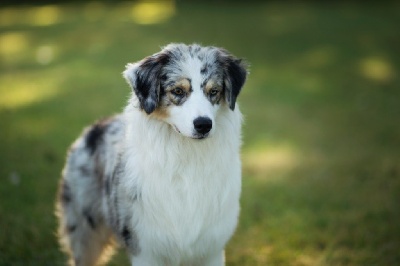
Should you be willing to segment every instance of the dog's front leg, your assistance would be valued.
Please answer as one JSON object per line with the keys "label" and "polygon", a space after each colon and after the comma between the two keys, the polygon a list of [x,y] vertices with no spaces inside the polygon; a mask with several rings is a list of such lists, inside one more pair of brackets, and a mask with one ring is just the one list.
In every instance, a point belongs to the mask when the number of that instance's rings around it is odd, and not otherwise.
{"label": "dog's front leg", "polygon": [[133,266],[161,266],[170,265],[170,263],[168,262],[157,259],[153,256],[141,253],[137,255],[132,255],[130,256],[131,264]]}
{"label": "dog's front leg", "polygon": [[225,265],[225,258],[224,251],[220,252],[219,252],[212,256],[207,257],[204,261],[205,262],[200,264],[200,265],[211,266],[221,266]]}

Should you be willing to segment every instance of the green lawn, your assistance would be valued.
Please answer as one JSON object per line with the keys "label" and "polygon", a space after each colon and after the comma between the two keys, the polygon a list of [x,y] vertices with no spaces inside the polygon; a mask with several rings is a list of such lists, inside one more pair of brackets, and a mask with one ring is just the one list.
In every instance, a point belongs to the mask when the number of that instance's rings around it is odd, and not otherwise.
{"label": "green lawn", "polygon": [[[57,184],[68,146],[86,125],[97,119],[121,111],[126,102],[130,92],[121,75],[124,65],[158,51],[159,47],[170,42],[183,42],[222,46],[251,62],[251,73],[239,101],[246,118],[244,128],[242,209],[239,226],[226,251],[227,265],[400,265],[400,255],[400,63],[399,4],[320,3],[316,1],[305,4],[271,2],[247,4],[220,2],[216,5],[205,3],[182,4],[180,0],[176,6],[165,2],[161,5],[136,5],[125,2],[105,5],[100,3],[22,7],[0,7],[0,265],[65,265],[65,257],[58,249],[55,233],[56,227],[53,209]],[[129,265],[122,250],[110,265]]]}

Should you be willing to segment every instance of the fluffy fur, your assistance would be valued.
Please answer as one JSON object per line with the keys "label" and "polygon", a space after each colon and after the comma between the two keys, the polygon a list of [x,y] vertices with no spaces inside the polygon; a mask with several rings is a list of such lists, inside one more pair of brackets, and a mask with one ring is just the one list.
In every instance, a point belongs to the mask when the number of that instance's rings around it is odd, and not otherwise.
{"label": "fluffy fur", "polygon": [[170,44],[157,53],[127,67],[123,74],[134,92],[127,106],[122,114],[102,120],[87,128],[70,149],[61,179],[56,213],[59,219],[59,237],[64,250],[71,256],[70,265],[96,265],[106,262],[113,247],[116,243],[126,248],[133,265],[224,265],[223,249],[235,230],[239,213],[239,200],[241,187],[240,136],[242,116],[236,103],[236,99],[246,79],[246,71],[243,62],[220,48],[195,45]]}

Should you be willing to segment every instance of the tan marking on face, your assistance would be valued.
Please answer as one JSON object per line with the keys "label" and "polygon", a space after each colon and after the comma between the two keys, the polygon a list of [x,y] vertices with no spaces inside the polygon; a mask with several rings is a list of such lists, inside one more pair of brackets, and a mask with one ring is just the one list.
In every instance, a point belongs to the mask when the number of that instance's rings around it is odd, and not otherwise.
{"label": "tan marking on face", "polygon": [[187,79],[182,79],[175,83],[175,84],[174,88],[178,88],[177,87],[181,88],[187,93],[189,93],[191,89],[191,85],[189,80]]}
{"label": "tan marking on face", "polygon": [[209,93],[211,89],[216,88],[217,86],[216,82],[214,80],[210,79],[211,80],[208,80],[205,86],[205,93],[207,94]]}
{"label": "tan marking on face", "polygon": [[209,80],[208,80],[205,86],[204,90],[206,94],[209,94],[212,89],[216,89],[219,93],[219,95],[222,91],[222,89],[221,85],[218,84],[215,80],[211,79]]}
{"label": "tan marking on face", "polygon": [[149,116],[156,119],[164,121],[169,115],[168,109],[164,107],[159,107],[155,109]]}
{"label": "tan marking on face", "polygon": [[[208,80],[204,88],[204,92],[207,97],[209,98],[210,102],[214,104],[219,103],[222,93],[222,88],[215,80],[211,79],[209,80]],[[215,94],[211,94],[212,89],[213,90],[217,90],[219,92]]]}
{"label": "tan marking on face", "polygon": [[[167,106],[169,102],[170,103],[177,105],[179,105],[183,103],[189,96],[192,90],[191,85],[189,80],[185,78],[182,78],[166,88],[166,94],[167,96],[165,100],[164,98],[164,106]],[[180,89],[184,92],[183,93],[179,95],[174,94],[173,91],[176,89]]]}

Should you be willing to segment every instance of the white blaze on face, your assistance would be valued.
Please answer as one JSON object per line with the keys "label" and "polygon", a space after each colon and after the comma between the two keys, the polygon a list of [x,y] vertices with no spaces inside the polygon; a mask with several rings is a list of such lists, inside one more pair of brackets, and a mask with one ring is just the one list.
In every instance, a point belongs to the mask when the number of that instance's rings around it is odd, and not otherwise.
{"label": "white blaze on face", "polygon": [[208,118],[212,121],[212,128],[207,136],[213,134],[215,127],[215,116],[218,109],[218,105],[213,105],[206,96],[201,86],[204,77],[201,74],[201,70],[202,64],[200,60],[191,58],[186,59],[181,65],[183,77],[191,81],[191,92],[187,100],[182,105],[176,106],[175,105],[170,107],[167,122],[173,126],[178,132],[185,136],[198,139],[199,135],[194,126],[194,120],[199,117]]}

